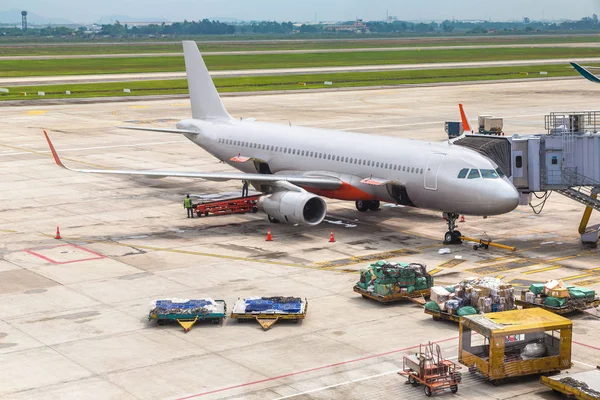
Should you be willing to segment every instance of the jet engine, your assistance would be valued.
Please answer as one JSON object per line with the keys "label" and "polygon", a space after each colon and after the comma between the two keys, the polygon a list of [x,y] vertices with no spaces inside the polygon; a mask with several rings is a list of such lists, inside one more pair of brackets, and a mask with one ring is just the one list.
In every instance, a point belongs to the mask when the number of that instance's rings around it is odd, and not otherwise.
{"label": "jet engine", "polygon": [[312,226],[320,224],[326,216],[327,208],[325,201],[321,197],[305,192],[281,191],[272,194],[260,197],[258,204],[258,208],[269,216],[282,222],[297,224],[303,224]]}

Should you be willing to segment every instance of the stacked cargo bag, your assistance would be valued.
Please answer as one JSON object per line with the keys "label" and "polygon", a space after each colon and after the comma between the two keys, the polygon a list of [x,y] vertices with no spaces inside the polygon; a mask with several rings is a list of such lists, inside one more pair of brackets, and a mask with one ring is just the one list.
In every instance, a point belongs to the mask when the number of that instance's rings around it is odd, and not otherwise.
{"label": "stacked cargo bag", "polygon": [[366,268],[362,269],[360,275],[360,279],[356,286],[362,289],[380,296],[387,296],[402,293],[411,293],[417,290],[425,290],[430,288],[433,284],[433,278],[427,273],[425,265],[414,263],[410,264],[406,263],[395,263],[382,260],[371,264]]}
{"label": "stacked cargo bag", "polygon": [[449,314],[462,316],[475,314],[479,312],[486,313],[511,310],[515,308],[514,290],[511,285],[503,283],[500,279],[483,277],[485,278],[467,278],[455,285],[444,288],[440,287],[434,287],[431,291],[431,299],[439,305],[441,310],[447,310]]}

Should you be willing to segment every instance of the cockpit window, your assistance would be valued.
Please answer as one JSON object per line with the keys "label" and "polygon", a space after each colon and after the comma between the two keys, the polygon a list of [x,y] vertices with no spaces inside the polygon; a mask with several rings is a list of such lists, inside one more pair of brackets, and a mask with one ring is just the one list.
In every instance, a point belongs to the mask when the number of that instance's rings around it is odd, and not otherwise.
{"label": "cockpit window", "polygon": [[475,169],[471,169],[468,175],[468,179],[475,179],[480,178],[480,175],[479,170]]}
{"label": "cockpit window", "polygon": [[463,179],[466,178],[467,175],[469,170],[470,169],[467,168],[463,169],[459,172],[458,177],[459,179]]}
{"label": "cockpit window", "polygon": [[480,170],[481,174],[484,179],[498,179],[499,177],[498,172],[497,174],[496,170],[490,169],[484,169]]}
{"label": "cockpit window", "polygon": [[498,168],[495,170],[496,172],[501,178],[505,176],[505,175],[501,169],[499,168]]}

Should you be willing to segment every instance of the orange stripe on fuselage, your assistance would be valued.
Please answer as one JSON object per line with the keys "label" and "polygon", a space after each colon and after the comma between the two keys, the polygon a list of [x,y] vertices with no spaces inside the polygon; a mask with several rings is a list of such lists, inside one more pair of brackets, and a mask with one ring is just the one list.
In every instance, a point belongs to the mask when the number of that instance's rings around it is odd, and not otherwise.
{"label": "orange stripe on fuselage", "polygon": [[339,188],[330,190],[313,188],[304,186],[303,188],[308,191],[314,194],[325,197],[333,199],[352,201],[363,200],[361,201],[377,200],[378,198],[372,194],[370,194],[351,185],[342,181],[342,184]]}

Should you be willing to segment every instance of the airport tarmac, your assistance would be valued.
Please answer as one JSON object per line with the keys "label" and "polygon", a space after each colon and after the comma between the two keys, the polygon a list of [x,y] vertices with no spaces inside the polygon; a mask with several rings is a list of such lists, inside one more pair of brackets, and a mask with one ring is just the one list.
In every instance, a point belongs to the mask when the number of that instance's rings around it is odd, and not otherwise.
{"label": "airport tarmac", "polygon": [[[473,251],[470,245],[443,246],[441,242],[446,226],[438,212],[385,206],[378,212],[359,213],[351,202],[329,201],[327,221],[316,228],[269,223],[263,213],[187,219],[181,203],[186,192],[196,196],[241,190],[240,182],[219,183],[179,179],[126,178],[74,173],[56,167],[41,132],[47,129],[64,161],[72,166],[201,171],[222,171],[231,169],[177,134],[120,130],[116,125],[174,126],[175,121],[191,116],[188,100],[160,100],[110,103],[2,107],[0,139],[0,202],[0,399],[96,398],[101,399],[358,399],[425,398],[423,391],[406,384],[396,373],[402,366],[402,355],[413,353],[421,341],[439,341],[446,357],[456,360],[459,331],[454,323],[435,322],[414,304],[382,305],[363,299],[351,290],[360,269],[374,259],[427,263],[438,284],[450,284],[473,275],[501,277],[519,288],[551,278],[600,290],[600,250],[581,247],[577,230],[584,206],[553,193],[540,216],[523,206],[507,215],[486,219],[470,217],[460,227],[462,233],[518,247],[516,253],[501,250]],[[510,83],[226,97],[224,103],[233,116],[287,124],[312,126],[435,141],[444,141],[444,120],[458,120],[458,103],[463,102],[469,115],[488,114],[504,117],[506,133],[542,133],[545,114],[552,111],[590,110],[600,103],[600,86],[582,80],[532,81]],[[178,325],[159,326],[146,320],[151,299],[209,297],[226,300],[230,308],[237,298],[253,295],[292,295],[309,299],[308,316],[299,325],[281,322],[265,333],[257,324],[227,320],[223,326],[199,324],[186,334]],[[497,388],[466,372],[456,397],[468,399],[559,399],[534,377],[508,382]],[[588,314],[574,315],[573,372],[593,369],[600,363],[599,320]],[[272,230],[274,242],[264,241],[268,227]],[[335,231],[336,243],[328,243],[330,229]],[[452,254],[437,254],[441,248],[451,248]],[[63,240],[53,239],[57,225]]]}

